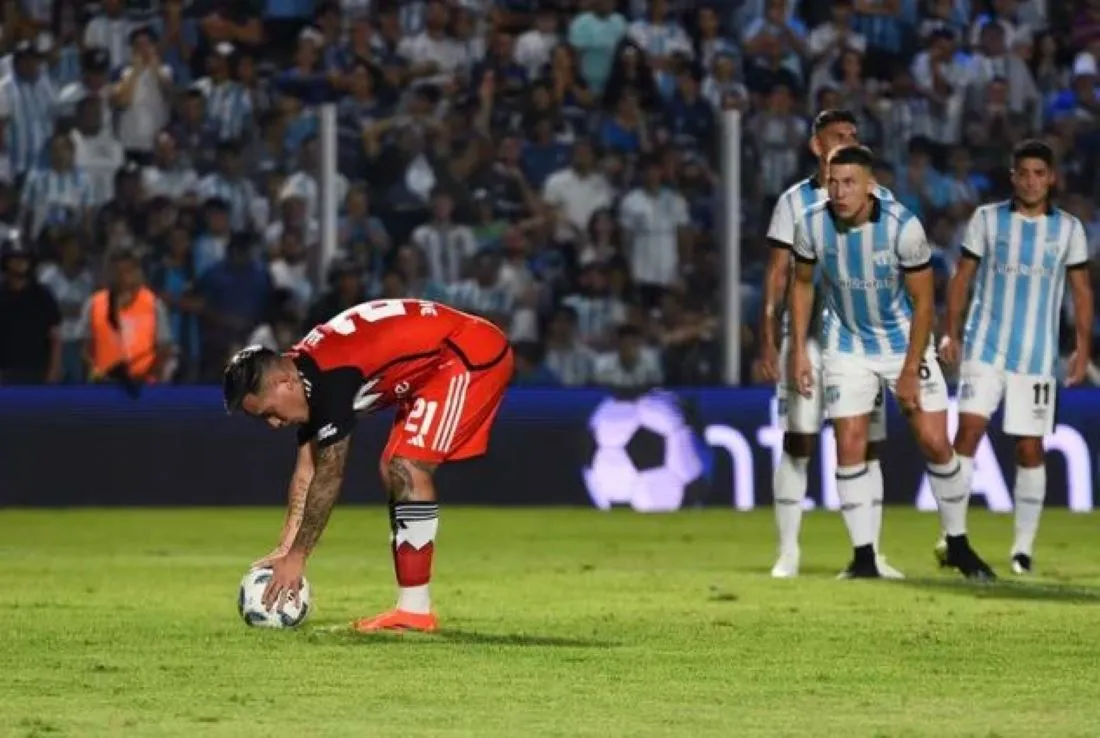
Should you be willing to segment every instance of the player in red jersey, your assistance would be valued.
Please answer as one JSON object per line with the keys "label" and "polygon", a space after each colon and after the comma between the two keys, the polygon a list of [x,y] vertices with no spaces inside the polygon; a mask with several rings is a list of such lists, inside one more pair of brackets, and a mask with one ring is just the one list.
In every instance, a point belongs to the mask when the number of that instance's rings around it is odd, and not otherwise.
{"label": "player in red jersey", "polygon": [[396,609],[355,622],[356,630],[436,630],[438,621],[432,612],[428,588],[439,512],[432,474],[441,463],[484,455],[490,431],[512,373],[513,359],[507,337],[492,323],[439,304],[417,300],[381,300],[359,304],[311,331],[286,355],[255,347],[242,350],[229,361],[224,375],[224,395],[227,409],[263,419],[273,428],[299,425],[299,451],[289,490],[289,509],[279,548],[257,563],[273,566],[274,574],[264,597],[268,607],[298,589],[306,562],[326,524],[341,487],[351,433],[357,415],[395,405],[398,411],[379,466],[389,497],[392,551],[399,591]]}

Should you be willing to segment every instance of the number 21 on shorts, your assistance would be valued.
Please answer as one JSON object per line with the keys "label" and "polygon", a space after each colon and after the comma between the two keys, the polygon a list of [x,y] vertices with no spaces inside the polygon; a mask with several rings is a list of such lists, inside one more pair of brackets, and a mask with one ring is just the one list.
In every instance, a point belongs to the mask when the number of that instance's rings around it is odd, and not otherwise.
{"label": "number 21 on shorts", "polygon": [[417,398],[406,419],[403,429],[410,437],[407,442],[413,446],[420,448],[426,448],[426,436],[430,430],[438,409],[438,401],[427,401],[422,398]]}

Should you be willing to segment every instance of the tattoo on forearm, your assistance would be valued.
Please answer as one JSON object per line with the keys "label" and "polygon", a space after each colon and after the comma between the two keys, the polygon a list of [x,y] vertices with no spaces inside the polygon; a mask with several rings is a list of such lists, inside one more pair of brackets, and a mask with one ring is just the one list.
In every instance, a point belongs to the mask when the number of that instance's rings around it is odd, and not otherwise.
{"label": "tattoo on forearm", "polygon": [[346,438],[328,447],[320,450],[305,500],[299,528],[292,547],[308,553],[313,550],[326,525],[341,488],[350,439]]}

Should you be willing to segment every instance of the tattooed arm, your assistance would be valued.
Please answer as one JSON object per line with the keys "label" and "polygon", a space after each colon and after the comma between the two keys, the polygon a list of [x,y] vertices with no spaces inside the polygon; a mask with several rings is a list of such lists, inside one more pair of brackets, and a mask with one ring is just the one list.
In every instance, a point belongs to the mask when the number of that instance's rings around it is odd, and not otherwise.
{"label": "tattooed arm", "polygon": [[314,470],[305,497],[298,529],[290,548],[291,553],[307,556],[311,553],[326,525],[341,488],[345,469],[350,437],[346,437],[332,445],[320,448],[311,443]]}
{"label": "tattooed arm", "polygon": [[301,521],[309,488],[314,474],[313,454],[311,444],[306,443],[299,446],[295,467],[290,479],[288,497],[288,509],[277,547],[264,557],[254,562],[253,567],[269,566],[274,559],[284,556],[289,550],[297,534]]}

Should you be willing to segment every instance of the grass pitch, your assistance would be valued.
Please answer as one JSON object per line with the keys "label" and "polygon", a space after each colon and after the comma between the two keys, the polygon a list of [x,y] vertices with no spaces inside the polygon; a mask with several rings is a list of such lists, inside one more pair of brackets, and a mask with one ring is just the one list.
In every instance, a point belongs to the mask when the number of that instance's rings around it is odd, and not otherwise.
{"label": "grass pitch", "polygon": [[[401,736],[594,736],[842,736],[1100,736],[1100,550],[1094,518],[1047,512],[1036,559],[1043,576],[1026,582],[971,587],[935,570],[929,550],[938,528],[934,516],[890,508],[886,516],[886,553],[911,579],[902,583],[833,581],[848,552],[839,517],[819,512],[806,516],[802,579],[777,583],[766,576],[773,554],[771,514],[707,511],[646,518],[626,511],[443,509],[434,591],[445,631],[435,636],[357,636],[336,627],[391,606],[393,593],[384,509],[340,508],[308,569],[316,608],[308,624],[295,632],[246,629],[235,613],[236,585],[251,560],[267,552],[280,528],[281,510],[0,511],[0,736],[226,736]],[[974,511],[971,531],[978,547],[1004,575],[1012,518]]]}

